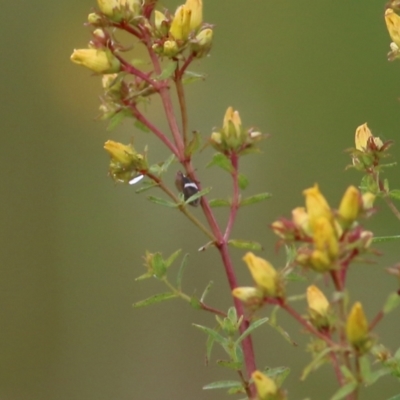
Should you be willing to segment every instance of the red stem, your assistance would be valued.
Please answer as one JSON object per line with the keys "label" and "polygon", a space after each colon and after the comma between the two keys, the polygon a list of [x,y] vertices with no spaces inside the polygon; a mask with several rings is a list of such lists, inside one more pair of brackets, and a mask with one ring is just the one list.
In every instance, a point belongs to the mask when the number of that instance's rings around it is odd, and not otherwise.
{"label": "red stem", "polygon": [[233,186],[233,197],[228,221],[224,235],[224,241],[228,241],[235,221],[237,212],[239,207],[240,194],[239,190],[238,177],[238,157],[237,153],[233,152],[230,156],[231,164],[233,168],[232,174]]}
{"label": "red stem", "polygon": [[372,331],[375,327],[381,320],[384,316],[384,312],[382,310],[377,313],[377,314],[371,322],[368,329],[370,331]]}

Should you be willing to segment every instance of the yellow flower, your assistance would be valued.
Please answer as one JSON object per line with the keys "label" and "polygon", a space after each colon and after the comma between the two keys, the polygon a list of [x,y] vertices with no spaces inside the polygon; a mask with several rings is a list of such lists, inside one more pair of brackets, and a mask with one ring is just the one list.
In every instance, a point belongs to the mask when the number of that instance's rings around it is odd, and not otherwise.
{"label": "yellow flower", "polygon": [[296,207],[296,208],[292,210],[292,220],[296,227],[308,235],[311,235],[311,233],[309,225],[309,216],[304,207]]}
{"label": "yellow flower", "polygon": [[368,323],[361,304],[360,302],[356,302],[353,306],[348,316],[346,326],[346,334],[349,341],[355,348],[362,349],[365,345],[369,338],[368,333]]}
{"label": "yellow flower", "polygon": [[389,34],[394,43],[399,47],[400,47],[400,17],[390,8],[388,8],[385,13],[385,20]]}
{"label": "yellow flower", "polygon": [[239,137],[242,129],[242,126],[240,116],[238,111],[234,111],[232,107],[228,107],[228,108],[225,113],[223,123],[223,130],[226,136],[231,136],[231,134],[233,134],[238,137]]}
{"label": "yellow flower", "polygon": [[323,273],[328,271],[332,269],[332,261],[328,255],[325,251],[318,250],[314,250],[311,255],[310,260],[312,267],[315,271]]}
{"label": "yellow flower", "polygon": [[164,43],[163,50],[163,54],[168,57],[173,57],[177,54],[179,50],[177,44],[175,40],[166,40]]}
{"label": "yellow flower", "polygon": [[191,10],[184,5],[178,7],[175,13],[169,32],[175,40],[179,40],[183,41],[187,40],[190,32],[190,28]]}
{"label": "yellow flower", "polygon": [[232,290],[232,295],[237,298],[245,302],[251,301],[251,300],[255,299],[259,299],[263,297],[263,296],[262,292],[258,289],[253,287],[238,287]]}
{"label": "yellow flower", "polygon": [[321,216],[316,220],[313,235],[314,244],[316,249],[326,253],[332,260],[336,258],[338,254],[339,250],[338,239],[337,241],[336,233],[330,221],[325,217]]}
{"label": "yellow flower", "polygon": [[249,269],[251,273],[254,280],[260,289],[267,295],[271,296],[275,296],[278,290],[277,283],[278,275],[276,271],[271,264],[267,261],[259,257],[255,256],[252,252],[248,252],[243,258]]}
{"label": "yellow flower", "polygon": [[108,17],[117,22],[118,22],[125,18],[129,19],[137,15],[141,8],[141,0],[97,0],[97,2],[101,12]]}
{"label": "yellow flower", "polygon": [[190,26],[190,30],[195,30],[201,26],[202,22],[202,13],[203,7],[202,0],[186,0],[185,6],[191,11]]}
{"label": "yellow flower", "polygon": [[88,49],[75,49],[71,57],[71,61],[79,65],[85,66],[87,68],[97,73],[106,74],[114,73],[120,71],[120,63],[118,59],[108,50]]}
{"label": "yellow flower", "polygon": [[361,195],[358,189],[353,186],[349,186],[342,198],[338,211],[341,219],[347,225],[352,224],[357,218],[360,212],[362,204],[362,200]]}
{"label": "yellow flower", "polygon": [[368,142],[370,137],[372,137],[372,139],[375,145],[378,150],[383,146],[383,144],[382,140],[378,137],[374,137],[371,132],[367,125],[367,123],[363,123],[365,124],[358,126],[355,133],[355,146],[357,150],[364,152],[368,149]]}
{"label": "yellow flower", "polygon": [[273,380],[264,374],[260,371],[257,370],[252,373],[252,378],[256,386],[258,397],[259,400],[268,400],[273,398],[277,394],[278,388],[274,380]]}
{"label": "yellow flower", "polygon": [[331,221],[332,217],[332,213],[329,205],[325,198],[321,193],[317,184],[316,184],[311,188],[306,189],[302,192],[305,197],[306,208],[309,218],[310,227],[313,231],[316,220],[320,217],[324,217]]}
{"label": "yellow flower", "polygon": [[136,155],[137,154],[132,145],[125,145],[121,143],[109,140],[104,144],[104,149],[108,152],[112,159],[118,162],[122,165],[127,167],[131,165]]}
{"label": "yellow flower", "polygon": [[327,299],[323,293],[314,285],[312,285],[307,288],[307,301],[309,309],[313,311],[315,313],[321,316],[326,316],[327,313],[329,308],[329,303]]}

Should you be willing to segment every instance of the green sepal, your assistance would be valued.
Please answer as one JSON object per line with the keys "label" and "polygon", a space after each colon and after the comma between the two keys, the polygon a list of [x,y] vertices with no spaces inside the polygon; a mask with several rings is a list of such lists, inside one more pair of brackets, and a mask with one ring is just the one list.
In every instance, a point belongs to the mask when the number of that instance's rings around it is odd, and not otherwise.
{"label": "green sepal", "polygon": [[234,170],[230,161],[225,155],[220,153],[217,153],[213,155],[213,159],[205,166],[208,167],[217,166],[230,173]]}
{"label": "green sepal", "polygon": [[388,296],[383,308],[383,313],[386,314],[387,314],[392,311],[400,305],[400,297],[398,293],[394,292]]}
{"label": "green sepal", "polygon": [[262,250],[262,247],[258,242],[239,240],[232,239],[228,241],[228,244],[240,249],[257,250]]}
{"label": "green sepal", "polygon": [[179,249],[172,254],[165,260],[165,264],[166,268],[169,268],[176,259],[180,254],[182,250],[180,249]]}
{"label": "green sepal", "polygon": [[238,184],[241,190],[245,190],[249,184],[249,181],[247,177],[243,174],[239,174],[238,177]]}
{"label": "green sepal", "polygon": [[188,204],[192,202],[209,193],[212,189],[212,187],[208,187],[196,193],[188,198],[185,202],[185,204]]}
{"label": "green sepal", "polygon": [[364,176],[361,181],[360,186],[362,193],[369,192],[375,194],[379,193],[379,188],[376,182],[372,176],[370,175],[364,175]]}
{"label": "green sepal", "polygon": [[165,276],[167,271],[167,267],[165,262],[160,253],[155,253],[151,261],[151,266],[155,276],[159,279],[161,279]]}
{"label": "green sepal", "polygon": [[339,400],[343,399],[351,393],[356,390],[358,385],[357,382],[350,382],[340,388],[331,398],[330,400]]}
{"label": "green sepal", "polygon": [[223,199],[212,199],[208,201],[210,202],[209,203],[210,207],[229,207],[231,206],[231,202],[229,200]]}
{"label": "green sepal", "polygon": [[200,146],[201,140],[201,136],[199,132],[195,131],[194,133],[193,131],[193,136],[191,140],[189,142],[185,150],[185,156],[188,157],[192,156],[198,149]]}
{"label": "green sepal", "polygon": [[157,76],[156,77],[157,80],[165,80],[171,77],[174,73],[177,68],[177,62],[169,62],[163,69],[161,73]]}
{"label": "green sepal", "polygon": [[260,326],[267,322],[269,319],[267,316],[266,318],[262,318],[251,323],[249,327],[242,333],[236,341],[235,343],[236,347],[238,345],[249,335],[256,329]]}
{"label": "green sepal", "polygon": [[229,389],[237,387],[239,387],[243,388],[241,382],[237,381],[231,381],[225,380],[227,381],[217,381],[203,386],[203,390],[225,389]]}
{"label": "green sepal", "polygon": [[262,193],[251,196],[244,199],[240,201],[240,206],[244,206],[257,203],[263,201],[272,197],[272,194],[265,192],[266,193]]}
{"label": "green sepal", "polygon": [[178,206],[177,204],[161,198],[153,196],[147,196],[148,200],[156,204],[172,208],[176,208]]}
{"label": "green sepal", "polygon": [[183,275],[185,267],[186,267],[189,254],[187,253],[186,253],[183,258],[180,266],[178,271],[176,283],[178,290],[181,290]]}
{"label": "green sepal", "polygon": [[150,272],[145,272],[147,273],[143,274],[140,276],[136,278],[135,277],[135,281],[137,281],[147,279],[154,277],[154,275]]}
{"label": "green sepal", "polygon": [[185,70],[182,81],[184,85],[185,84],[189,84],[195,82],[199,80],[204,80],[206,79],[206,75],[205,74],[201,74],[191,71]]}
{"label": "green sepal", "polygon": [[162,293],[154,295],[144,300],[139,301],[133,304],[133,307],[136,308],[143,307],[149,305],[154,304],[171,299],[178,297],[175,293],[169,292],[165,292],[167,293]]}

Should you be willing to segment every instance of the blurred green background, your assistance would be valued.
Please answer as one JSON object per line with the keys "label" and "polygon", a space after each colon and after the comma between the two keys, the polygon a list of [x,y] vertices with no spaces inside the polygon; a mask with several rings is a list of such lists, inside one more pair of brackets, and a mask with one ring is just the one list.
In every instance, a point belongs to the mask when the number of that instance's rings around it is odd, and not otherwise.
{"label": "blurred green background", "polygon": [[[216,359],[223,356],[218,350],[209,366],[205,366],[205,335],[191,326],[194,322],[212,327],[215,323],[211,314],[197,311],[177,300],[142,309],[132,309],[132,303],[165,289],[157,281],[134,282],[135,278],[144,272],[142,257],[146,249],[169,254],[179,248],[191,254],[184,282],[187,293],[200,293],[211,279],[215,282],[207,303],[226,310],[231,303],[222,267],[215,251],[196,252],[207,240],[177,212],[148,203],[145,195],[136,195],[132,187],[115,186],[107,176],[108,158],[101,146],[108,138],[128,143],[133,135],[138,149],[148,143],[153,163],[165,158],[167,153],[148,135],[135,131],[130,120],[111,133],[106,131],[106,124],[95,120],[101,91],[99,78],[68,61],[73,48],[85,48],[91,36],[83,24],[95,3],[88,0],[3,2],[0,18],[2,121],[1,168],[1,259],[0,400],[39,400],[226,399],[225,392],[202,392],[202,385],[220,379],[237,379],[232,373],[213,366]],[[384,1],[204,0],[205,20],[215,24],[213,49],[210,57],[194,64],[192,69],[208,73],[207,81],[189,86],[190,127],[208,135],[213,127],[220,126],[227,105],[239,110],[245,126],[255,126],[272,136],[262,144],[263,154],[243,158],[242,169],[251,179],[247,194],[269,191],[275,196],[270,201],[242,210],[239,215],[233,237],[260,241],[266,250],[261,254],[279,267],[284,263],[284,255],[275,251],[276,240],[267,225],[303,202],[301,191],[317,182],[332,205],[337,205],[347,185],[359,183],[360,176],[354,171],[343,170],[350,160],[343,150],[352,146],[355,127],[367,121],[375,136],[396,141],[391,153],[399,160],[400,63],[387,63],[386,56],[390,42],[383,19]],[[301,370],[310,359],[303,349],[308,340],[297,324],[281,314],[280,323],[300,346],[292,347],[267,325],[255,332],[258,366],[290,366],[293,370],[285,385],[293,399],[328,399],[336,389],[331,369],[326,365],[304,382],[299,381]],[[384,253],[375,264],[354,266],[350,274],[351,301],[363,301],[370,319],[377,313],[389,292],[397,289],[394,280],[383,269],[400,260],[398,244],[385,244],[378,247]],[[204,168],[212,152],[209,148],[195,161],[203,186],[213,186],[216,197],[230,189],[225,173]],[[365,224],[378,235],[399,234],[400,225],[381,203],[378,214]],[[400,318],[397,310],[378,326],[379,338],[393,351],[399,346]],[[361,399],[382,400],[400,392],[400,385],[388,376],[362,394]],[[243,251],[232,251],[241,284],[250,284],[250,277],[241,259]],[[149,113],[160,127],[166,127],[159,104],[155,102]],[[398,166],[387,174],[393,187],[400,188]],[[304,293],[304,285],[291,284],[290,294]],[[164,0],[163,5],[174,9],[180,2]],[[168,178],[172,185],[175,171],[173,167]],[[305,303],[298,303],[299,311],[305,310]],[[223,222],[226,213],[217,215]]]}

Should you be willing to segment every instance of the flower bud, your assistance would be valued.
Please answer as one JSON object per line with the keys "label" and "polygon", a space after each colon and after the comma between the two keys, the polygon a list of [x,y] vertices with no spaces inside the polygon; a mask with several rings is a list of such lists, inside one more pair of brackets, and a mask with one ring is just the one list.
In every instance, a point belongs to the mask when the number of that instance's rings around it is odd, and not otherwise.
{"label": "flower bud", "polygon": [[[319,272],[324,273],[332,269],[333,265],[332,261],[326,252],[317,249],[312,252],[312,253],[310,258],[308,260],[304,255],[304,261],[302,262],[308,262],[312,265],[310,265],[315,271]],[[295,260],[301,263],[301,259],[298,256]]]}
{"label": "flower bud", "polygon": [[163,54],[168,57],[174,57],[179,51],[179,49],[175,40],[168,40],[164,42],[163,49]]}
{"label": "flower bud", "polygon": [[332,213],[329,205],[325,198],[321,193],[317,184],[316,184],[311,188],[306,189],[302,192],[305,197],[306,208],[309,218],[310,227],[313,229],[316,221],[319,217],[324,217],[331,221],[332,217]]}
{"label": "flower bud", "polygon": [[175,13],[169,32],[172,37],[176,40],[183,41],[187,40],[190,32],[190,28],[191,10],[184,5],[178,7]]}
{"label": "flower bud", "polygon": [[368,139],[373,135],[365,122],[364,124],[357,127],[355,134],[355,146],[357,150],[365,152],[367,148]]}
{"label": "flower bud", "polygon": [[258,288],[250,287],[238,287],[232,290],[232,295],[237,298],[244,302],[250,302],[254,300],[258,300],[262,298],[263,297],[263,293]]}
{"label": "flower bud", "polygon": [[191,11],[190,24],[190,30],[195,30],[199,28],[201,26],[202,22],[202,13],[203,7],[202,0],[186,0],[185,7]]}
{"label": "flower bud", "polygon": [[120,62],[109,50],[87,49],[75,49],[71,57],[71,61],[79,65],[81,65],[97,73],[106,74],[114,73],[120,71]]}
{"label": "flower bud", "polygon": [[298,229],[306,234],[306,235],[311,236],[312,234],[309,224],[309,216],[304,207],[296,207],[296,208],[292,210],[292,220],[294,224]]}
{"label": "flower bud", "polygon": [[119,22],[124,19],[129,21],[141,13],[141,0],[97,0],[97,2],[101,12],[115,22]]}
{"label": "flower bud", "polygon": [[369,341],[368,328],[368,323],[364,313],[363,308],[360,302],[356,302],[353,306],[348,316],[346,326],[346,333],[348,340],[352,346],[359,350],[363,351],[367,350],[367,345]]}
{"label": "flower bud", "polygon": [[156,29],[160,32],[162,32],[164,30],[164,26],[166,23],[167,19],[165,15],[161,12],[157,10],[155,10],[154,13],[154,22]]}
{"label": "flower bud", "polygon": [[260,371],[257,370],[252,373],[252,378],[256,387],[257,391],[258,399],[261,400],[269,400],[274,398],[278,391],[278,388],[274,380],[273,380],[264,374]]}
{"label": "flower bud", "polygon": [[334,228],[329,220],[325,217],[319,217],[315,223],[313,235],[314,244],[316,249],[326,253],[331,260],[335,260],[339,252],[339,248],[338,241]]}
{"label": "flower bud", "polygon": [[277,294],[278,290],[278,275],[276,271],[270,263],[263,259],[254,255],[252,252],[248,252],[243,258],[248,267],[253,278],[258,287],[267,295],[273,297]]}
{"label": "flower bud", "polygon": [[318,328],[325,328],[329,326],[329,322],[328,315],[330,306],[328,301],[324,294],[314,285],[312,285],[307,288],[307,292],[306,294],[309,311],[311,318],[311,323]]}
{"label": "flower bud", "polygon": [[362,194],[362,207],[363,211],[367,211],[371,209],[372,208],[376,197],[377,196],[370,192],[367,192]]}
{"label": "flower bud", "polygon": [[203,57],[208,54],[209,50],[211,49],[213,33],[212,29],[208,28],[204,29],[197,34],[194,41],[192,42],[191,47],[192,52],[194,53],[197,58],[199,58]]}
{"label": "flower bud", "polygon": [[400,16],[395,13],[392,8],[388,8],[385,13],[385,20],[389,34],[393,42],[399,47],[400,47]]}
{"label": "flower bud", "polygon": [[362,202],[361,194],[357,188],[353,186],[349,186],[342,198],[340,205],[338,210],[340,219],[346,227],[352,224],[358,217],[361,210]]}
{"label": "flower bud", "polygon": [[102,18],[96,13],[90,13],[88,16],[88,23],[95,26],[98,25],[100,25],[102,21]]}

